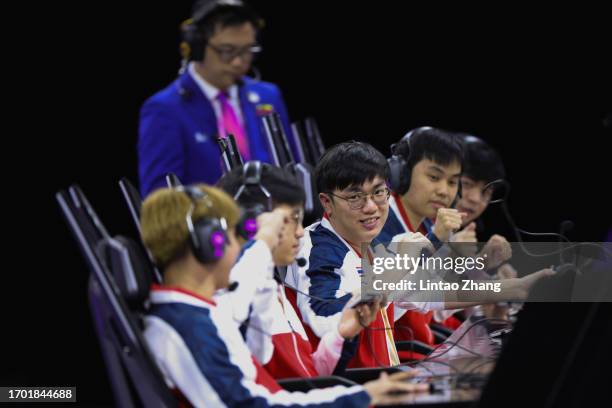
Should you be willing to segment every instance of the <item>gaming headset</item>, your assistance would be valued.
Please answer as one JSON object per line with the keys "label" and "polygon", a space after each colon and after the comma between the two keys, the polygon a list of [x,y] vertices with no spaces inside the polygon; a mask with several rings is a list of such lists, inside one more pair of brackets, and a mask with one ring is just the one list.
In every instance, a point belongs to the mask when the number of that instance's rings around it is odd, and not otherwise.
{"label": "gaming headset", "polygon": [[[257,231],[256,217],[264,212],[272,210],[272,198],[270,193],[261,183],[261,177],[265,164],[259,161],[249,161],[244,164],[242,178],[243,183],[239,188],[234,196],[234,200],[240,205],[242,213],[236,228],[237,234],[246,240],[252,239]],[[261,192],[265,198],[266,203],[265,205],[248,194],[244,193],[256,189]]]}
{"label": "gaming headset", "polygon": [[[390,147],[392,155],[387,159],[389,171],[389,177],[388,181],[390,189],[400,195],[406,194],[410,186],[411,180],[412,166],[409,165],[410,153],[410,141],[413,136],[434,129],[434,127],[424,126],[410,130],[399,142],[394,144]],[[461,182],[459,182],[457,195],[450,206],[453,209],[457,201],[461,196]]]}
{"label": "gaming headset", "polygon": [[[400,195],[406,194],[410,186],[412,169],[408,164],[408,160],[410,153],[410,140],[413,134],[432,129],[431,127],[425,126],[411,130],[397,143],[392,144],[390,148],[392,155],[387,160],[389,168],[389,185],[392,190]],[[406,155],[400,154],[398,149],[400,145],[406,149]]]}
{"label": "gaming headset", "polygon": [[[484,191],[488,188],[493,188],[495,189],[502,188],[503,194],[499,198],[490,200],[489,204],[499,203],[504,201],[508,196],[510,187],[507,181],[503,178],[499,178],[488,182],[483,189]],[[469,134],[461,134],[460,136],[462,144],[465,146],[470,145],[479,145],[493,149],[490,145],[482,139],[476,136]]]}
{"label": "gaming headset", "polygon": [[174,189],[184,193],[191,199],[192,204],[186,216],[186,222],[189,234],[189,244],[192,251],[197,260],[203,264],[210,264],[215,262],[222,258],[224,254],[226,244],[229,242],[227,234],[227,223],[224,217],[219,218],[209,216],[200,218],[194,222],[193,217],[193,213],[198,202],[204,202],[209,208],[213,207],[207,194],[198,188],[193,186],[178,186]]}
{"label": "gaming headset", "polygon": [[[191,17],[183,22],[180,27],[182,39],[180,46],[180,52],[184,61],[203,61],[205,54],[205,50],[208,39],[201,29],[202,22],[215,11],[222,7],[246,7],[244,3],[240,0],[211,0],[209,1],[202,1],[198,3],[199,8],[196,9]],[[261,29],[265,23],[261,19],[257,22],[256,29]]]}

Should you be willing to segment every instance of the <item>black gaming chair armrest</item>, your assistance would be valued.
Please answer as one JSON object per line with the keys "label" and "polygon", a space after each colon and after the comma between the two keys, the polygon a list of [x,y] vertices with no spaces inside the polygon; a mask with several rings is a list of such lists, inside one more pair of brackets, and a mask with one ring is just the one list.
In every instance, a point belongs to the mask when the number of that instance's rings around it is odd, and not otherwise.
{"label": "black gaming chair armrest", "polygon": [[340,385],[349,387],[357,384],[356,383],[345,378],[337,376],[317,376],[319,377],[303,378],[290,378],[277,380],[278,384],[286,390],[292,392],[306,392],[312,389],[319,388],[325,388]]}
{"label": "black gaming chair armrest", "polygon": [[432,322],[428,325],[433,332],[437,332],[446,337],[450,337],[450,336],[453,332],[453,330],[441,324]]}
{"label": "black gaming chair armrest", "polygon": [[399,351],[410,351],[426,355],[430,354],[434,348],[427,344],[417,340],[410,340],[408,341],[401,341],[395,342],[396,349]]}
{"label": "black gaming chair armrest", "polygon": [[448,337],[440,332],[433,330],[432,329],[432,334],[434,338],[434,342],[437,344],[443,343]]}
{"label": "black gaming chair armrest", "polygon": [[384,368],[354,368],[346,369],[341,375],[345,378],[358,384],[362,384],[379,378],[380,374],[384,372],[391,374],[401,371],[399,368],[391,367]]}

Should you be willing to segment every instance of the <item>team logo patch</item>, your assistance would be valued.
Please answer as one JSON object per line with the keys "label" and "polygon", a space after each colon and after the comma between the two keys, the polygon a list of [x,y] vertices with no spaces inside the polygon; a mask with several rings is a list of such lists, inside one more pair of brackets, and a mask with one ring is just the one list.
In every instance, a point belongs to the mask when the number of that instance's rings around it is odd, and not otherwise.
{"label": "team logo patch", "polygon": [[274,112],[274,108],[272,104],[260,104],[256,106],[256,112],[257,116],[264,116],[273,112]]}

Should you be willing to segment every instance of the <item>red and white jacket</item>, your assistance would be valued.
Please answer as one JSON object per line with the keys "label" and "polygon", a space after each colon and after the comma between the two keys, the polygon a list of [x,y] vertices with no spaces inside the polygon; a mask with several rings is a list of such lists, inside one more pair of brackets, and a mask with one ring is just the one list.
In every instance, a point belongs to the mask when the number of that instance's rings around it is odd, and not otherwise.
{"label": "red and white jacket", "polygon": [[235,290],[216,297],[218,302],[227,303],[227,310],[232,310],[234,322],[243,325],[246,343],[254,356],[274,378],[309,377],[331,374],[335,369],[342,352],[344,340],[338,332],[337,326],[323,337],[315,349],[313,349],[300,319],[293,306],[287,299],[284,289],[274,278],[274,267],[271,253],[266,244],[260,241],[250,241],[243,249],[243,253],[231,272],[230,280],[240,283]]}

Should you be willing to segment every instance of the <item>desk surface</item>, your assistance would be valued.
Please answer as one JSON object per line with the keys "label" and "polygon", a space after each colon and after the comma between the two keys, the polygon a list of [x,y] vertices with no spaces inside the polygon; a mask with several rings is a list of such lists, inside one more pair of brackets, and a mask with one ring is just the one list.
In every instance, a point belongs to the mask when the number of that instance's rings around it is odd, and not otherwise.
{"label": "desk surface", "polygon": [[406,406],[424,406],[431,407],[444,405],[455,406],[467,406],[478,399],[489,375],[495,366],[495,362],[500,350],[500,346],[491,341],[485,325],[474,325],[474,321],[467,319],[447,340],[448,344],[444,344],[432,352],[425,361],[410,365],[406,369],[415,368],[419,370],[419,376],[412,381],[432,383],[434,388],[432,393],[409,393],[390,396],[377,406],[393,407]]}
{"label": "desk surface", "polygon": [[[390,396],[378,405],[387,407],[398,406],[418,406],[422,405],[433,406],[441,404],[462,405],[456,403],[470,403],[478,399],[489,375],[495,366],[495,360],[472,356],[452,360],[452,370],[448,366],[430,362],[419,365],[421,374],[419,381],[427,382],[433,384],[433,393],[412,393]],[[439,366],[451,371],[446,374],[440,374]],[[426,366],[439,374],[431,374],[423,370]]]}

